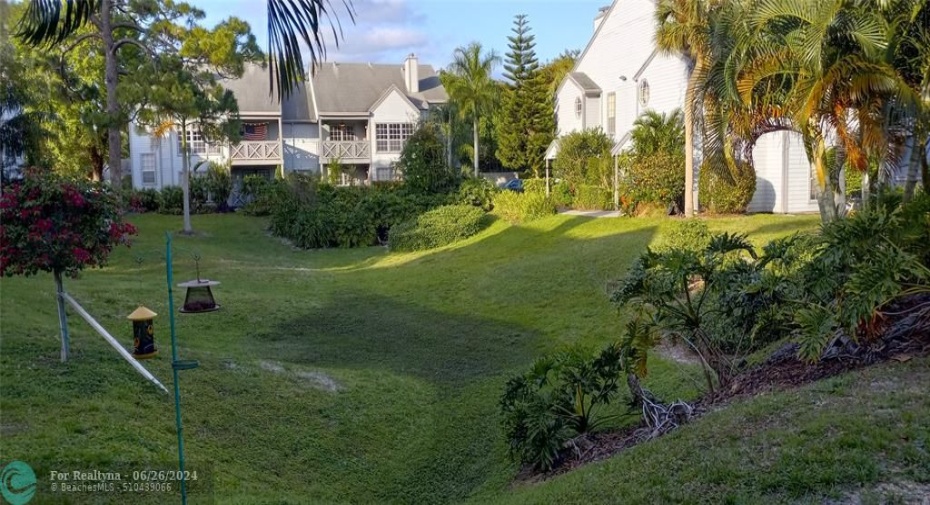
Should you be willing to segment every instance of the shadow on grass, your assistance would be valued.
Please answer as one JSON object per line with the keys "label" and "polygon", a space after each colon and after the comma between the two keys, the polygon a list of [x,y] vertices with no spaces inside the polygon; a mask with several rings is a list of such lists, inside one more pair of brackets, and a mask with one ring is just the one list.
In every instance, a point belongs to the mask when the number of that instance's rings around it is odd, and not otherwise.
{"label": "shadow on grass", "polygon": [[812,215],[802,217],[810,217],[810,221],[799,221],[799,216],[778,216],[772,215],[773,219],[777,221],[762,225],[749,231],[750,235],[787,235],[796,232],[804,232],[813,231],[819,229],[820,221],[816,216]]}
{"label": "shadow on grass", "polygon": [[406,374],[440,383],[456,383],[498,372],[529,359],[529,344],[540,336],[530,329],[481,318],[449,314],[388,297],[362,293],[339,293],[321,307],[308,309],[304,314],[278,324],[270,331],[256,336],[255,343],[261,347],[260,355],[291,362],[320,366],[385,369],[400,374]]}

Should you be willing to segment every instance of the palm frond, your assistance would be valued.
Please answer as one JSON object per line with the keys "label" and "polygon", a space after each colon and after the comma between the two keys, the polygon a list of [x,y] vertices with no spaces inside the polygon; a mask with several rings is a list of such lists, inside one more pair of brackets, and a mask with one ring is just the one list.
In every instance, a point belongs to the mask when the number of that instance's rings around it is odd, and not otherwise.
{"label": "palm frond", "polygon": [[[277,91],[279,99],[289,96],[299,82],[305,79],[306,70],[301,49],[306,48],[309,56],[309,68],[314,69],[325,59],[327,50],[323,32],[327,25],[331,29],[333,41],[338,49],[343,34],[340,19],[335,13],[331,0],[268,0],[268,60],[270,68],[270,82],[271,92]],[[355,11],[351,0],[342,0],[342,5],[345,9],[351,21],[355,23]]]}
{"label": "palm frond", "polygon": [[19,22],[16,35],[29,45],[38,47],[45,45],[50,46],[60,43],[87,23],[93,14],[100,9],[100,0],[32,0]]}

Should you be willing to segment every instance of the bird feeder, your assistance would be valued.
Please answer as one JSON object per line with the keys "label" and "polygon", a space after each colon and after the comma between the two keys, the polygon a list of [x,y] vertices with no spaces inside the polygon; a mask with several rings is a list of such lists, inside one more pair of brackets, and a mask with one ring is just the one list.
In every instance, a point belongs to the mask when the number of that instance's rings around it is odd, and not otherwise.
{"label": "bird feeder", "polygon": [[220,307],[216,302],[212,292],[211,287],[221,284],[220,282],[207,279],[201,279],[199,267],[199,262],[201,258],[199,254],[194,254],[193,257],[196,267],[197,279],[178,284],[178,287],[186,288],[186,293],[184,305],[179,311],[183,313],[200,313],[218,310]]}
{"label": "bird feeder", "polygon": [[185,303],[179,311],[183,313],[200,313],[218,310],[220,307],[216,302],[212,292],[211,287],[221,284],[220,282],[206,279],[198,279],[178,284],[178,287],[186,288]]}
{"label": "bird feeder", "polygon": [[156,356],[158,351],[155,345],[153,319],[157,314],[145,307],[141,305],[126,317],[132,321],[134,342],[133,343],[133,356],[137,359],[148,359]]}

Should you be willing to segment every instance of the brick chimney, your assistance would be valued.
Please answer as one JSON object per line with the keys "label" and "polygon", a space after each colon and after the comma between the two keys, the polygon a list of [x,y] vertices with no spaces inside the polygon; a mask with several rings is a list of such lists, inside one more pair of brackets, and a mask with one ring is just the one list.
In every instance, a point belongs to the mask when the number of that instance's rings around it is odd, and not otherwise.
{"label": "brick chimney", "polygon": [[406,58],[403,69],[406,88],[409,93],[419,93],[419,84],[418,61],[415,54],[411,53]]}

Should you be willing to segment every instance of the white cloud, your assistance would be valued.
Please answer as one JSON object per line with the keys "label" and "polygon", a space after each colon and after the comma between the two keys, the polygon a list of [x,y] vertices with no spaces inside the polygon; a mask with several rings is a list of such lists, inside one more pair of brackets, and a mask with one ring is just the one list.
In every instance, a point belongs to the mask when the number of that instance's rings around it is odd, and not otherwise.
{"label": "white cloud", "polygon": [[423,26],[425,18],[423,14],[414,10],[407,0],[354,0],[353,4],[356,14],[354,25],[345,18],[342,23],[342,34],[338,49],[331,32],[326,35],[328,61],[359,62],[395,62],[400,63],[408,53],[423,53],[428,47],[429,38],[424,30],[418,27]]}

